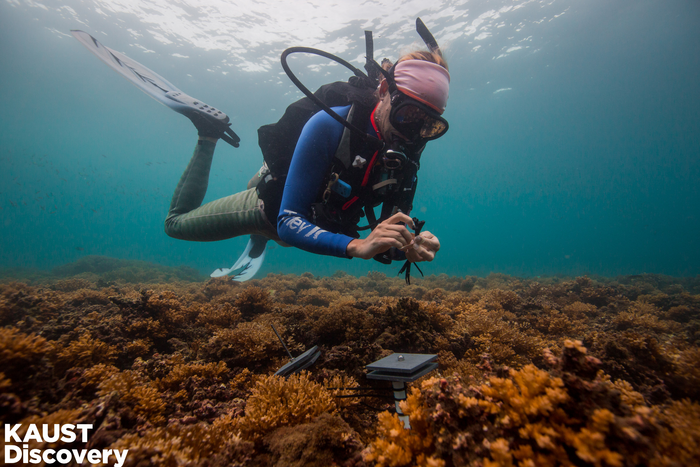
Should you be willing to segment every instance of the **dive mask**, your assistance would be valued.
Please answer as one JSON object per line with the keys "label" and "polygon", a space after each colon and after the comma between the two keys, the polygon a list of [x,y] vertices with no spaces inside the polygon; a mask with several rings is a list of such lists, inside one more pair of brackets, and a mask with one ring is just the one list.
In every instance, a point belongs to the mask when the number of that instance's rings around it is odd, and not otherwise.
{"label": "dive mask", "polygon": [[391,98],[390,122],[395,129],[408,139],[414,142],[420,140],[427,141],[436,139],[444,135],[447,131],[449,127],[448,122],[436,111],[427,105],[409,97],[399,91],[395,91]]}

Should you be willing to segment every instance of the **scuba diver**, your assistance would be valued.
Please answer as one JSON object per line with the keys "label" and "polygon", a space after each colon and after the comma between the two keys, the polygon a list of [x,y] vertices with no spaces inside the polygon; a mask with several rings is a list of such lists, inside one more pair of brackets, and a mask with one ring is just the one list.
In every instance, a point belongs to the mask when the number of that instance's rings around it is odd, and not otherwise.
{"label": "scuba diver", "polygon": [[[439,238],[427,231],[420,232],[423,223],[410,216],[422,151],[428,141],[441,137],[448,130],[448,123],[442,116],[447,102],[450,78],[447,65],[435,40],[421,21],[417,18],[417,29],[430,51],[416,51],[400,57],[394,65],[385,58],[381,66],[373,60],[371,33],[367,32],[367,75],[337,57],[318,50],[299,47],[288,49],[282,54],[282,65],[292,80],[307,96],[288,107],[280,122],[262,127],[257,132],[265,163],[249,182],[246,190],[202,205],[207,189],[210,169],[217,142],[222,139],[237,148],[239,140],[224,113],[184,94],[164,79],[131,59],[103,46],[85,32],[73,31],[74,35],[104,61],[123,74],[153,97],[191,119],[198,131],[198,139],[193,155],[176,188],[165,223],[165,233],[174,238],[192,241],[216,241],[243,235],[251,236],[245,251],[232,267],[217,269],[212,278],[236,272],[234,280],[249,280],[261,266],[268,240],[317,254],[348,258],[375,259],[386,264],[396,260],[406,260],[408,264],[433,260],[440,247]],[[286,56],[295,52],[312,53],[330,58],[350,68],[355,74],[349,81],[327,84],[312,94],[296,78],[287,65]],[[371,230],[365,238],[360,238],[360,230]],[[373,208],[382,205],[378,220]],[[367,226],[358,227],[363,216],[367,219]]]}

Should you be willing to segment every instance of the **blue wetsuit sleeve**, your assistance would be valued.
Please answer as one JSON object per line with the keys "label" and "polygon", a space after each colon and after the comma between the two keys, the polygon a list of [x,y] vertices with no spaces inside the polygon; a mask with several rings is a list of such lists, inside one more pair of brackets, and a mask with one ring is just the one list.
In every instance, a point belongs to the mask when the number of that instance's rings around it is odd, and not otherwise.
{"label": "blue wetsuit sleeve", "polygon": [[[316,200],[340,141],[344,127],[325,112],[319,111],[305,125],[297,143],[290,166],[283,193],[277,224],[278,235],[282,240],[290,245],[313,253],[347,258],[346,249],[352,238],[342,234],[331,233],[311,223],[312,216],[311,207]],[[344,118],[348,115],[350,106],[332,109]]]}

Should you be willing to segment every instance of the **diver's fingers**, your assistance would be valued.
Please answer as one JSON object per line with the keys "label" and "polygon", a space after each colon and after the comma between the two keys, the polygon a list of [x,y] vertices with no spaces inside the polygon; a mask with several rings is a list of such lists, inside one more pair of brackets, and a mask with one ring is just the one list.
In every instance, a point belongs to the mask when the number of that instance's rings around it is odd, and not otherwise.
{"label": "diver's fingers", "polygon": [[414,263],[428,261],[432,261],[425,253],[425,252],[418,249],[412,249],[406,251],[406,259],[411,262]]}
{"label": "diver's fingers", "polygon": [[397,213],[387,219],[380,224],[391,224],[404,223],[414,229],[414,226],[412,218],[405,214],[401,212],[397,212]]}
{"label": "diver's fingers", "polygon": [[401,242],[400,249],[410,244],[414,237],[414,236],[404,225],[400,224],[385,224],[383,223],[376,227],[374,231],[384,232],[388,235],[392,236]]}
{"label": "diver's fingers", "polygon": [[389,238],[393,239],[400,244],[399,248],[403,247],[412,241],[413,238],[411,233],[402,225],[398,224],[388,224],[375,228],[375,229],[370,236]]}
{"label": "diver's fingers", "polygon": [[440,248],[440,242],[434,235],[427,231],[416,236],[410,244],[403,248],[406,254],[407,259],[412,262],[432,261],[434,258],[436,253]]}
{"label": "diver's fingers", "polygon": [[425,231],[420,234],[416,239],[416,240],[420,237],[422,240],[415,242],[421,244],[422,246],[435,252],[440,251],[440,242],[438,238],[429,231]]}
{"label": "diver's fingers", "polygon": [[440,243],[438,239],[434,235],[429,232],[426,232],[414,237],[413,240],[402,249],[403,251],[407,251],[411,249],[417,249],[419,245],[423,245],[424,248],[437,252],[440,248]]}
{"label": "diver's fingers", "polygon": [[403,248],[412,241],[413,235],[408,231],[404,225],[382,223],[375,228],[366,239],[355,239],[350,242],[346,250],[347,256],[369,259],[377,254],[385,252],[393,247],[399,249]]}
{"label": "diver's fingers", "polygon": [[378,235],[374,235],[363,239],[353,239],[348,245],[346,249],[346,254],[351,257],[357,257],[365,259],[370,259],[376,255],[388,251],[391,247],[398,248],[403,246],[401,242],[392,236]]}
{"label": "diver's fingers", "polygon": [[430,250],[423,247],[419,245],[415,245],[406,252],[406,257],[409,261],[414,262],[432,261],[435,256],[435,251]]}

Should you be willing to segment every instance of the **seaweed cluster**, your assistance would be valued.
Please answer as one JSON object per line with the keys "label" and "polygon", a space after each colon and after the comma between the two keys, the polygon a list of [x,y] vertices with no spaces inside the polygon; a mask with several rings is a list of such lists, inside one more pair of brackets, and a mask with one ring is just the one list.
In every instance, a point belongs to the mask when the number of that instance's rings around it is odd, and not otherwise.
{"label": "seaweed cluster", "polygon": [[684,465],[700,459],[691,450],[681,460],[674,450],[655,442],[664,429],[640,395],[628,389],[626,397],[598,368],[601,361],[588,355],[580,341],[566,341],[560,358],[546,352],[550,370],[546,371],[529,364],[518,370],[510,369],[505,377],[489,376],[486,382],[478,385],[464,385],[458,377],[430,378],[414,389],[402,406],[403,411],[411,417],[413,430],[400,430],[399,418],[386,412],[379,416],[379,436],[369,448],[365,458],[381,465],[482,465],[486,467],[522,465],[542,466],[571,465],[623,466],[630,465],[672,465],[672,461],[682,460]]}
{"label": "seaweed cluster", "polygon": [[[614,278],[573,278],[519,279],[495,273],[485,278],[436,276],[415,280],[413,286],[376,272],[359,278],[340,273],[330,277],[275,275],[241,284],[223,278],[200,281],[173,273],[161,282],[139,282],[138,265],[98,260],[65,266],[59,276],[0,282],[0,418],[3,423],[89,423],[94,426],[88,449],[130,449],[126,464],[189,465],[503,466],[522,465],[657,466],[700,464],[700,280],[648,275]],[[404,430],[390,400],[347,398],[363,385],[382,395],[387,383],[366,380],[364,366],[393,352],[438,353],[439,370],[412,384],[401,409],[410,416],[412,430]],[[271,325],[281,334],[293,355],[318,344],[323,354],[309,370],[283,379],[272,374],[289,360]]]}

